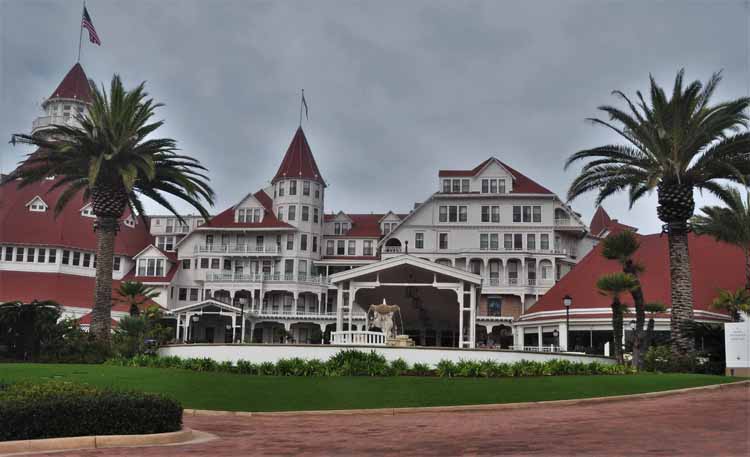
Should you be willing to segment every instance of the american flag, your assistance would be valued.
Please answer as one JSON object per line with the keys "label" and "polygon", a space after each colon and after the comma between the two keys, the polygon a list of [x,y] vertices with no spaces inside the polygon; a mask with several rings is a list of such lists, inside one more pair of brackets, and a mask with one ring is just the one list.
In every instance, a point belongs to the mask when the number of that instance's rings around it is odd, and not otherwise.
{"label": "american flag", "polygon": [[101,42],[99,38],[90,16],[85,6],[84,6],[81,26],[87,30],[89,34],[90,43],[91,42],[97,45],[101,45]]}

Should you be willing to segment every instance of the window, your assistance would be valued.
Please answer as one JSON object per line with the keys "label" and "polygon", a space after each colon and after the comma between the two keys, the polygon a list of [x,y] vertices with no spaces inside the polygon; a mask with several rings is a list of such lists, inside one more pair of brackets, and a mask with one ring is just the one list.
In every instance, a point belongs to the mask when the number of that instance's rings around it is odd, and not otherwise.
{"label": "window", "polygon": [[206,245],[210,247],[213,243],[213,235],[206,235],[205,237],[205,241]]}
{"label": "window", "polygon": [[303,195],[305,196],[309,196],[310,194],[310,182],[308,181],[303,181]]}
{"label": "window", "polygon": [[232,263],[231,259],[227,258],[226,258],[224,259],[223,260],[223,270],[232,270]]}
{"label": "window", "polygon": [[447,206],[440,206],[439,209],[439,222],[447,222],[448,218],[447,214],[448,214]]}
{"label": "window", "polygon": [[327,240],[326,247],[326,255],[330,256],[334,255],[334,241],[332,240]]}
{"label": "window", "polygon": [[199,289],[195,288],[191,288],[190,291],[190,301],[197,301],[198,299],[199,293]]}
{"label": "window", "polygon": [[302,221],[309,221],[309,207],[307,206],[302,206]]}
{"label": "window", "polygon": [[541,222],[541,206],[513,206],[513,222]]}
{"label": "window", "polygon": [[481,184],[481,193],[489,193],[489,180],[487,179],[482,179]]}
{"label": "window", "polygon": [[313,236],[312,241],[312,252],[317,252],[318,248],[318,238],[317,236]]}
{"label": "window", "polygon": [[540,237],[540,248],[543,250],[549,250],[549,235],[547,234],[541,234]]}
{"label": "window", "polygon": [[513,242],[511,234],[504,234],[504,250],[512,250],[513,246],[512,245]]}
{"label": "window", "polygon": [[289,189],[289,195],[291,196],[296,195],[297,187],[297,182],[296,180],[292,180],[288,183],[290,184]]}
{"label": "window", "polygon": [[439,249],[448,249],[448,233],[439,233]]}
{"label": "window", "polygon": [[78,266],[80,265],[81,253],[76,251],[74,251],[73,254],[73,259],[72,263],[74,266]]}
{"label": "window", "polygon": [[465,206],[439,206],[439,222],[467,222],[468,218],[468,208]]}
{"label": "window", "polygon": [[292,259],[286,259],[284,263],[284,270],[285,274],[289,275],[293,274],[294,270],[293,272],[294,260]]}
{"label": "window", "polygon": [[497,233],[493,233],[489,235],[490,243],[490,250],[498,251],[499,247],[499,236]]}
{"label": "window", "polygon": [[[96,216],[94,215],[92,207],[90,205],[86,205],[81,212],[82,216],[94,218]],[[158,219],[157,221],[157,226],[158,224]]]}
{"label": "window", "polygon": [[12,261],[13,257],[13,247],[9,246],[6,246],[5,251],[5,261]]}
{"label": "window", "polygon": [[352,256],[356,255],[356,241],[354,240],[349,240],[348,242],[348,246],[347,255]]}
{"label": "window", "polygon": [[452,222],[457,222],[458,218],[458,210],[456,206],[450,206],[449,209],[449,221]]}
{"label": "window", "polygon": [[63,264],[68,265],[70,262],[70,251],[66,250],[63,250],[62,253],[62,262]]}
{"label": "window", "polygon": [[262,252],[264,249],[264,237],[263,235],[259,235],[257,236],[256,237],[256,243],[255,241],[257,251]]}
{"label": "window", "polygon": [[363,243],[363,255],[366,256],[372,256],[373,254],[373,245],[371,240],[365,240]]}
{"label": "window", "polygon": [[521,206],[513,206],[513,222],[521,222]]}
{"label": "window", "polygon": [[200,261],[200,268],[203,269],[208,269],[209,267],[209,259],[207,258],[201,258]]}
{"label": "window", "polygon": [[451,180],[449,179],[444,179],[443,182],[443,193],[450,193],[451,191]]}
{"label": "window", "polygon": [[91,259],[91,255],[87,253],[86,252],[83,256],[83,266],[85,267],[89,267],[90,265]]}
{"label": "window", "polygon": [[501,316],[502,302],[502,297],[488,297],[488,316]]}
{"label": "window", "polygon": [[470,189],[470,180],[468,179],[462,179],[461,182],[461,192],[464,193],[469,193]]}
{"label": "window", "polygon": [[531,251],[536,250],[536,239],[535,234],[527,234],[527,250]]}
{"label": "window", "polygon": [[24,253],[25,249],[22,247],[17,247],[16,250],[16,261],[19,262],[23,262],[24,258]]}
{"label": "window", "polygon": [[157,247],[164,251],[174,251],[174,242],[175,236],[157,236]]}
{"label": "window", "polygon": [[542,222],[541,221],[541,206],[533,206],[533,222],[538,223]]}
{"label": "window", "polygon": [[279,206],[278,211],[278,216],[277,216],[279,221],[283,221],[284,219],[284,208],[283,206]]}
{"label": "window", "polygon": [[494,194],[497,193],[497,180],[493,179],[491,180],[490,181],[490,193]]}
{"label": "window", "polygon": [[468,218],[468,211],[467,206],[459,206],[459,222],[467,222]]}
{"label": "window", "polygon": [[285,183],[284,181],[280,181],[278,185],[278,195],[281,197],[285,196]]}
{"label": "window", "polygon": [[185,288],[179,288],[178,293],[178,300],[183,301],[185,301],[187,298],[187,289]]}
{"label": "window", "polygon": [[244,223],[257,223],[261,222],[261,208],[240,208],[237,212],[237,222]]}
{"label": "window", "polygon": [[300,250],[305,251],[307,250],[307,246],[308,236],[307,234],[303,234],[301,235],[300,246]]}
{"label": "window", "polygon": [[288,220],[291,221],[295,221],[296,219],[296,206],[292,205],[293,206],[289,206],[288,211]]}
{"label": "window", "polygon": [[47,207],[47,205],[38,197],[36,197],[29,205],[29,210],[33,212],[42,212],[46,211]]}
{"label": "window", "polygon": [[211,261],[211,269],[219,269],[220,267],[220,259],[218,258],[212,258]]}
{"label": "window", "polygon": [[343,240],[337,240],[337,246],[336,255],[342,256],[345,255],[345,241]]}
{"label": "window", "polygon": [[35,248],[28,248],[27,251],[26,261],[29,262],[34,262],[35,260]]}
{"label": "window", "polygon": [[498,180],[499,186],[499,193],[503,194],[506,193],[505,180],[506,179],[500,179]]}
{"label": "window", "polygon": [[[56,257],[57,249],[50,249],[49,252],[48,259],[48,263],[56,263]],[[119,257],[115,257],[115,258],[119,260]]]}
{"label": "window", "polygon": [[480,250],[488,250],[489,246],[489,234],[483,233],[481,234],[480,235]]}
{"label": "window", "polygon": [[138,276],[164,276],[164,267],[165,259],[160,259],[151,258],[147,259],[138,259]]}
{"label": "window", "polygon": [[490,220],[490,207],[488,206],[482,206],[481,209],[481,222],[489,222]]}
{"label": "window", "polygon": [[514,250],[522,250],[523,248],[523,235],[521,234],[515,234],[513,235],[514,245]]}
{"label": "window", "polygon": [[340,235],[341,233],[341,224],[337,222],[338,223],[334,223],[334,234],[336,235]]}
{"label": "window", "polygon": [[315,199],[319,199],[320,197],[320,185],[317,183],[315,183],[314,189],[315,189],[314,193],[314,197]]}
{"label": "window", "polygon": [[419,232],[415,233],[415,248],[419,249],[423,249],[424,247],[424,233],[422,232]]}
{"label": "window", "polygon": [[293,250],[294,248],[294,235],[292,234],[287,234],[286,249],[287,250]]}
{"label": "window", "polygon": [[456,179],[452,181],[452,192],[455,193],[460,193],[461,189],[461,185],[460,180]]}
{"label": "window", "polygon": [[181,265],[184,270],[190,269],[190,265],[191,263],[190,259],[185,259],[181,261]]}
{"label": "window", "polygon": [[524,206],[523,209],[523,222],[531,222],[531,207],[529,206]]}
{"label": "window", "polygon": [[317,224],[319,221],[319,210],[318,208],[314,208],[313,211],[313,223]]}

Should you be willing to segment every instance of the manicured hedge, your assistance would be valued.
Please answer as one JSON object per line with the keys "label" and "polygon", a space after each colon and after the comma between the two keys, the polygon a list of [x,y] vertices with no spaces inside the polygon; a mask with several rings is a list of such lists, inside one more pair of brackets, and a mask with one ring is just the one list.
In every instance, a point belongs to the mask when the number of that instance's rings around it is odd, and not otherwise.
{"label": "manicured hedge", "polygon": [[62,382],[50,382],[38,384],[21,383],[17,384],[0,384],[0,441],[95,435],[144,434],[178,431],[182,426],[182,406],[176,401],[160,395],[125,391],[103,390],[88,386]]}
{"label": "manicured hedge", "polygon": [[142,355],[127,359],[121,358],[111,359],[106,363],[121,366],[164,368],[179,368],[195,371],[222,372],[252,375],[297,376],[397,376],[401,375],[455,377],[510,377],[531,376],[628,374],[634,372],[629,366],[604,364],[596,362],[583,363],[557,359],[541,362],[523,360],[515,363],[501,363],[490,360],[482,361],[463,360],[456,362],[441,360],[434,369],[426,364],[417,363],[410,365],[401,358],[388,362],[385,357],[373,351],[344,350],[335,354],[327,361],[297,358],[281,359],[276,363],[266,362],[257,364],[240,359],[235,365],[229,362],[217,362],[208,358],[192,358],[182,359],[176,356],[162,357],[151,355]]}

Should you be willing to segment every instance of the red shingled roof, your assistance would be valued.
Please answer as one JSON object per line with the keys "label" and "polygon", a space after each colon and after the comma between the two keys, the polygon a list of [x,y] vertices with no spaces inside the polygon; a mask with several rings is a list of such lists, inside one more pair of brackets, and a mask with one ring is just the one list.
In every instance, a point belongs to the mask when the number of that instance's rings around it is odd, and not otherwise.
{"label": "red shingled roof", "polygon": [[235,222],[235,208],[231,207],[218,214],[208,221],[203,227],[226,228],[293,228],[293,226],[282,221],[279,221],[273,211],[271,198],[262,189],[252,195],[262,204],[265,210],[262,220],[259,223]]}
{"label": "red shingled roof", "polygon": [[[728,289],[735,290],[744,285],[744,255],[740,248],[724,243],[718,242],[711,237],[691,234],[689,238],[689,247],[692,271],[694,304],[695,310],[714,311],[710,305],[720,289]],[[601,275],[621,271],[620,265],[615,261],[606,259],[600,255],[603,247],[601,243],[584,257],[581,261],[530,308],[526,314],[544,311],[564,311],[563,298],[567,293],[573,297],[572,309],[609,308],[611,303],[609,298],[600,294],[596,287],[596,282]],[[669,265],[667,236],[653,235],[638,235],[641,245],[634,258],[646,268],[640,277],[646,302],[661,302],[671,307]],[[625,302],[632,306],[631,297],[625,297]]]}
{"label": "red shingled roof", "polygon": [[288,178],[303,178],[319,182],[326,185],[321,175],[301,126],[297,130],[281,163],[277,172],[272,181],[274,183],[281,179]]}
{"label": "red shingled roof", "polygon": [[53,92],[49,99],[60,98],[77,99],[89,103],[93,101],[92,92],[88,79],[80,63],[76,63],[69,71],[58,86]]}
{"label": "red shingled roof", "polygon": [[491,161],[496,160],[505,168],[510,172],[514,179],[513,188],[510,193],[549,194],[553,194],[553,192],[541,185],[494,157],[490,157],[471,170],[439,170],[439,177],[471,177],[476,175]]}
{"label": "red shingled roof", "polygon": [[[96,237],[93,227],[95,219],[81,215],[81,209],[86,205],[80,192],[73,197],[59,215],[55,219],[54,208],[63,188],[48,191],[59,178],[52,180],[45,180],[19,189],[18,180],[9,180],[0,185],[0,243],[65,247],[90,251],[96,251]],[[149,234],[148,227],[139,219],[133,229],[122,223],[115,239],[115,254],[133,256],[153,241],[153,237]],[[47,212],[32,212],[25,205],[38,195],[48,206]],[[123,218],[131,214],[127,210]]]}
{"label": "red shingled roof", "polygon": [[629,226],[621,223],[616,219],[612,219],[603,207],[599,205],[592,218],[590,225],[590,232],[595,236],[601,236],[604,231],[608,230],[612,231],[617,230],[626,230],[637,231],[636,227]]}
{"label": "red shingled roof", "polygon": [[[83,316],[78,319],[78,324],[81,325],[85,325],[90,326],[92,319],[92,312],[89,312]],[[116,328],[118,325],[118,321],[114,320],[116,319],[111,319],[111,324],[112,328]]]}
{"label": "red shingled roof", "polygon": [[[350,218],[352,222],[351,229],[346,233],[342,235],[335,235],[335,237],[375,238],[381,238],[382,233],[379,222],[382,217],[383,219],[384,214],[353,214],[343,213]],[[324,216],[326,222],[333,221],[339,214],[327,214]]]}
{"label": "red shingled roof", "polygon": [[145,284],[152,283],[160,283],[171,282],[175,275],[178,269],[178,264],[175,259],[171,267],[165,276],[136,276],[136,270],[135,268],[125,276],[122,280],[125,281],[135,281],[140,282]]}

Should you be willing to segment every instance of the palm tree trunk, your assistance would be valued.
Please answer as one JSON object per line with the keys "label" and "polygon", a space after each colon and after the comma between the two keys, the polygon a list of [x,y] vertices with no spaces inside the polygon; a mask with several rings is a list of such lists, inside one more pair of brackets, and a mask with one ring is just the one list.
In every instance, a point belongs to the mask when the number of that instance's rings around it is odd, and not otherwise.
{"label": "palm tree trunk", "polygon": [[622,306],[618,297],[614,297],[612,304],[612,314],[613,336],[612,352],[614,357],[618,363],[623,363],[622,348],[623,326],[623,313]]}
{"label": "palm tree trunk", "polygon": [[112,291],[112,277],[115,236],[118,228],[118,220],[113,217],[98,216],[95,226],[97,238],[97,260],[94,303],[90,331],[99,341],[108,342],[110,338],[111,326]]}
{"label": "palm tree trunk", "polygon": [[[633,337],[633,359],[632,363],[634,367],[639,370],[643,368],[643,355],[647,352],[648,348],[644,341],[644,327],[646,318],[645,311],[645,301],[643,292],[639,281],[639,286],[631,291],[631,295],[634,303],[636,316],[636,325]],[[638,280],[638,268],[634,262],[631,260],[624,265],[623,271],[634,276]]]}
{"label": "palm tree trunk", "polygon": [[[653,334],[655,326],[655,321],[653,317],[651,317],[648,322],[647,327],[645,334],[644,345],[645,348],[650,348],[653,341]],[[644,350],[644,356],[645,354],[648,349]]]}
{"label": "palm tree trunk", "polygon": [[668,234],[671,287],[671,320],[670,324],[671,338],[671,349],[674,356],[683,357],[694,352],[694,339],[692,333],[693,315],[693,304],[692,279],[688,247],[688,233],[686,229],[680,228],[675,228],[673,224]]}
{"label": "palm tree trunk", "polygon": [[744,250],[745,256],[745,289],[749,291],[750,291],[750,246],[745,246]]}

